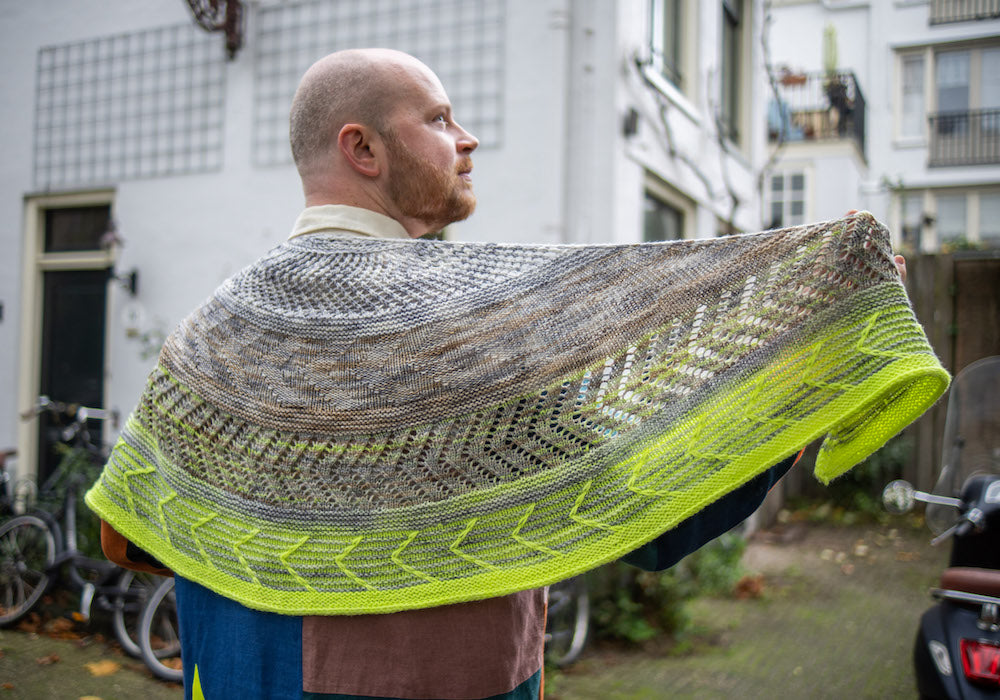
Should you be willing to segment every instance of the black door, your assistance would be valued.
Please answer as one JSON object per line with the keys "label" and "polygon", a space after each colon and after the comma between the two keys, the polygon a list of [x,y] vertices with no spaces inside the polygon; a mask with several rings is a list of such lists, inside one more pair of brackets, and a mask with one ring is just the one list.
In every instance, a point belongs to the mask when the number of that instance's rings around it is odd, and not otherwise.
{"label": "black door", "polygon": [[[99,408],[104,408],[104,378],[106,303],[109,268],[93,270],[61,270],[44,272],[43,285],[40,392],[53,400]],[[108,227],[109,207],[66,208],[46,211],[46,252],[99,250],[101,236]],[[61,421],[56,417],[42,413],[39,419],[38,483],[42,485],[58,464],[60,456],[53,446],[61,440]],[[93,440],[98,443],[101,433],[100,423],[93,422],[90,433]]]}

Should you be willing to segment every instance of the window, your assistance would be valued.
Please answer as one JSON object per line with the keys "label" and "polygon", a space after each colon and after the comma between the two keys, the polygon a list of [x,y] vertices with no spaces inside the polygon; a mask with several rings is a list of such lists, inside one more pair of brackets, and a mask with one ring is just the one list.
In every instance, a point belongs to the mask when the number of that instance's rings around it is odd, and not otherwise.
{"label": "window", "polygon": [[924,137],[925,105],[924,80],[924,57],[921,53],[902,56],[902,111],[900,123],[900,136],[905,137]]}
{"label": "window", "polygon": [[970,76],[970,51],[949,51],[938,53],[936,63],[937,103],[937,112],[963,112],[969,110]]}
{"label": "window", "polygon": [[1000,247],[1000,192],[980,193],[979,202],[979,241],[985,245],[992,247]]}
{"label": "window", "polygon": [[941,194],[937,196],[937,232],[939,245],[950,242],[969,239],[967,224],[967,196],[964,192],[960,194]]}
{"label": "window", "polygon": [[931,116],[931,137],[929,166],[956,166],[1000,163],[1000,46],[987,46],[937,52],[934,57],[935,99],[934,112]]}
{"label": "window", "polygon": [[647,191],[644,200],[644,221],[643,240],[650,241],[678,240],[684,238],[684,212],[659,198]]}
{"label": "window", "polygon": [[920,250],[923,218],[923,193],[906,193],[901,196],[901,244],[905,251],[916,252]]}
{"label": "window", "polygon": [[652,0],[650,7],[650,23],[651,31],[650,42],[653,64],[668,81],[683,90],[685,77],[683,67],[684,58],[683,43],[685,38],[684,25],[684,0]]}
{"label": "window", "polygon": [[[901,234],[901,246],[904,252],[930,251],[966,246],[989,248],[1000,247],[1000,190],[995,187],[962,189],[917,190],[898,193],[899,215],[896,225]],[[931,231],[936,231],[936,236],[929,239],[924,235],[930,222],[936,222]],[[928,218],[928,211],[936,212],[934,217]]]}
{"label": "window", "polygon": [[722,0],[722,24],[720,117],[727,136],[736,143],[740,142],[741,84],[741,69],[744,40],[742,36],[743,30],[742,0]]}
{"label": "window", "polygon": [[49,209],[44,212],[45,220],[43,248],[45,252],[94,251],[103,249],[102,238],[109,229],[110,215],[110,205],[103,206],[67,207]]}
{"label": "window", "polygon": [[777,228],[805,224],[805,174],[800,172],[773,174],[770,179],[770,220],[767,228]]}
{"label": "window", "polygon": [[985,49],[981,52],[980,85],[980,106],[984,109],[995,109],[1000,108],[1000,47]]}
{"label": "window", "polygon": [[1000,163],[1000,46],[995,45],[970,45],[958,48],[939,49],[932,47],[909,51],[899,55],[897,126],[899,136],[905,139],[928,135],[928,165],[932,167],[993,164]]}

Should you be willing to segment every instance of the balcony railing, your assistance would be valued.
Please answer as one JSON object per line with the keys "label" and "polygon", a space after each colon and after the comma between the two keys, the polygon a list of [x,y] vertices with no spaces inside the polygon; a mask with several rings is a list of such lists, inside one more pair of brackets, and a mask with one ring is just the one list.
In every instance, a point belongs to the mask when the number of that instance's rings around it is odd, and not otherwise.
{"label": "balcony railing", "polygon": [[929,165],[933,167],[996,164],[1000,163],[1000,109],[991,109],[933,114],[929,116],[930,132]]}
{"label": "balcony railing", "polygon": [[782,74],[778,79],[779,100],[772,100],[769,106],[768,119],[769,138],[772,142],[780,139],[784,142],[813,141],[854,140],[863,156],[865,152],[865,122],[866,106],[863,94],[853,73],[845,72],[834,74],[819,73],[813,74]]}
{"label": "balcony railing", "polygon": [[932,0],[930,14],[930,25],[1000,18],[1000,0]]}

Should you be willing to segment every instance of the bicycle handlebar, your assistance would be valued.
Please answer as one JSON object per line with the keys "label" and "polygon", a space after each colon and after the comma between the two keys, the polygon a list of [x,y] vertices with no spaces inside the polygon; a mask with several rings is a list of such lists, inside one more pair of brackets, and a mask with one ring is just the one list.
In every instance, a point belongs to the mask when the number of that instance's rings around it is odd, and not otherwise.
{"label": "bicycle handlebar", "polygon": [[36,405],[31,409],[20,413],[22,420],[29,420],[44,412],[72,417],[75,422],[83,422],[89,419],[102,420],[113,419],[114,411],[98,408],[84,406],[80,404],[54,401],[44,394],[38,397]]}

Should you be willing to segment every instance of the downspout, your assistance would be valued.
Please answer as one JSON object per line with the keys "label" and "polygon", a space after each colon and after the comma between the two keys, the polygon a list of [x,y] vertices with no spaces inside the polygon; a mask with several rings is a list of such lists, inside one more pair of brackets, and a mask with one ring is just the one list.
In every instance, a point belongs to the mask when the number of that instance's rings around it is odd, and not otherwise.
{"label": "downspout", "polygon": [[596,99],[595,95],[596,67],[592,62],[595,31],[591,21],[594,16],[594,0],[568,0],[565,4],[568,30],[565,114],[565,135],[563,159],[565,171],[563,197],[564,242],[593,243],[592,196],[595,190],[593,185],[595,176],[594,155],[597,144],[593,143],[589,133],[595,119]]}
{"label": "downspout", "polygon": [[565,38],[565,55],[563,84],[559,87],[563,91],[562,142],[559,147],[562,162],[561,205],[561,221],[558,229],[560,243],[567,243],[571,241],[570,231],[572,206],[571,185],[572,150],[570,146],[573,121],[573,40],[575,19],[572,0],[563,0],[554,3],[549,13],[549,26],[554,32],[563,31]]}

